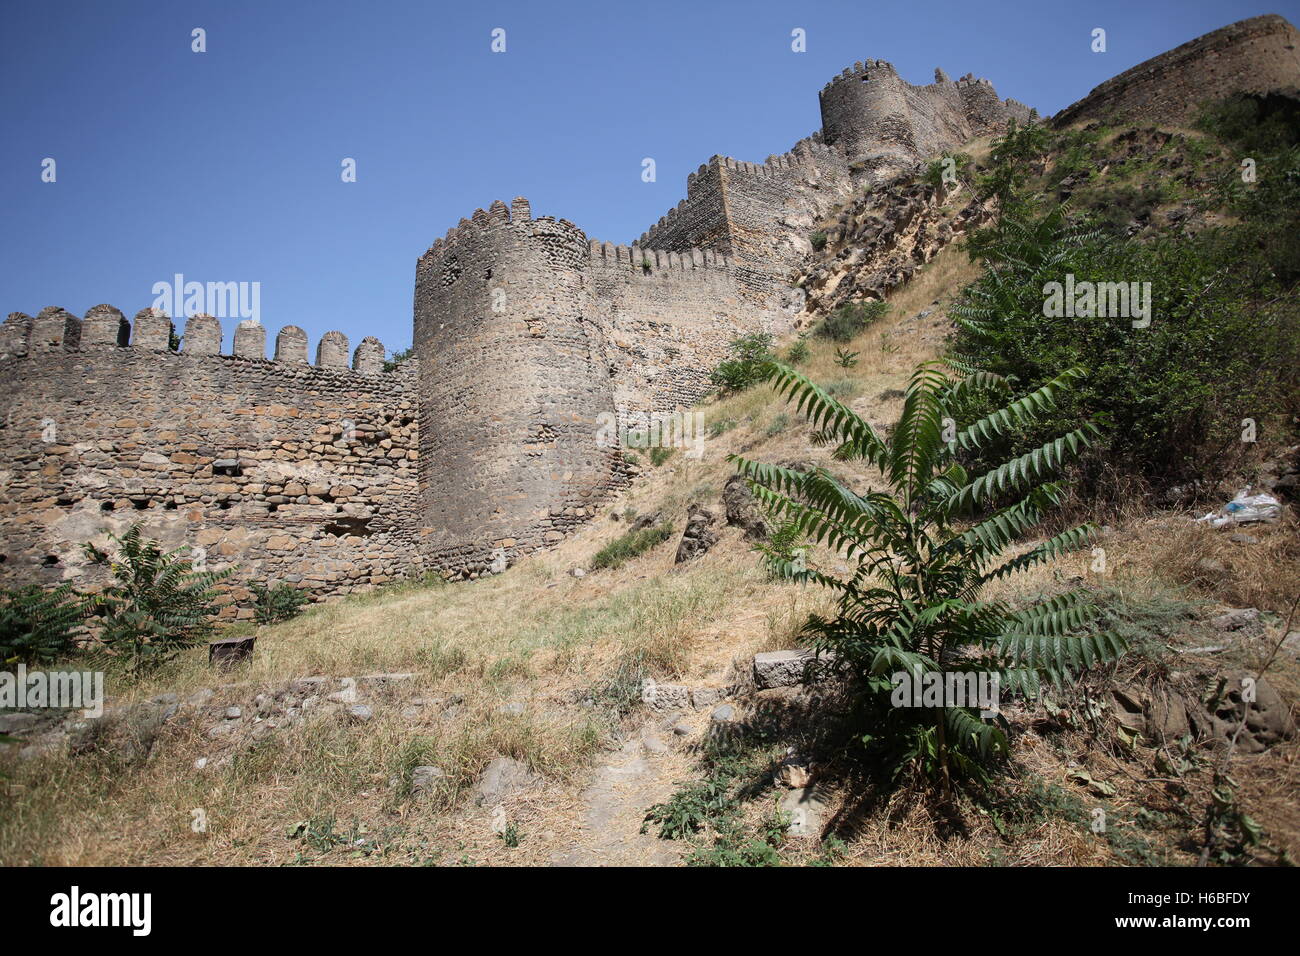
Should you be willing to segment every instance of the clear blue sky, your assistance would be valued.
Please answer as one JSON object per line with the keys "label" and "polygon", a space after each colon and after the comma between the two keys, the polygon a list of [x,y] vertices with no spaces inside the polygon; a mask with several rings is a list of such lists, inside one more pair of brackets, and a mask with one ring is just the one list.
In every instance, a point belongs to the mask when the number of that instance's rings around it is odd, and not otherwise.
{"label": "clear blue sky", "polygon": [[[1186,0],[1067,3],[1051,0],[959,2],[617,2],[288,2],[284,0],[10,2],[0,10],[0,134],[0,315],[58,304],[77,314],[105,301],[131,315],[152,303],[152,285],[180,273],[193,280],[261,282],[261,316],[272,337],[282,324],[301,324],[314,342],[327,329],[380,337],[389,348],[409,345],[415,260],[434,240],[478,206],[524,194],[535,213],[572,219],[592,238],[628,244],[684,195],[686,174],[716,153],[759,162],[820,127],[817,93],[833,74],[860,58],[886,58],[912,83],[931,82],[934,67],[990,78],[999,92],[1051,114],[1135,63],[1233,20],[1274,11],[1297,23],[1297,0],[1268,3]],[[1107,29],[1107,53],[1090,52],[1092,28]],[[658,182],[641,182],[642,157],[656,159]],[[791,53],[791,29],[807,31],[807,53]],[[190,51],[194,27],[206,29],[207,53]],[[505,28],[507,52],[492,54],[490,32]],[[345,156],[357,161],[357,183],[340,181]],[[41,182],[41,162],[57,161],[57,183]]]}

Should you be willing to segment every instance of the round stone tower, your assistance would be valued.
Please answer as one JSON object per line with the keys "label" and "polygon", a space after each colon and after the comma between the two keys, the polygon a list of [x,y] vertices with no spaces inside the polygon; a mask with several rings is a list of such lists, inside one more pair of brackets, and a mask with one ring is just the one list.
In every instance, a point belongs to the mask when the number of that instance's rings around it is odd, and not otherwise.
{"label": "round stone tower", "polygon": [[615,412],[601,333],[591,319],[590,249],[585,234],[568,221],[531,217],[527,201],[519,197],[509,209],[500,201],[454,228],[418,261],[414,310],[414,349],[420,363],[419,471],[425,526],[424,565],[468,577],[502,569],[519,555],[560,540],[568,529],[582,522],[621,480],[620,455],[615,443],[603,440],[602,417]]}
{"label": "round stone tower", "polygon": [[[902,79],[891,64],[882,60],[866,60],[844,70],[823,89],[820,96],[824,143],[838,148],[847,158],[855,180],[872,177],[875,173],[892,171],[966,142],[973,134],[959,87],[938,71],[935,84],[915,87]],[[995,103],[1000,103],[989,87]]]}
{"label": "round stone tower", "polygon": [[838,146],[851,164],[869,162],[881,156],[895,153],[910,157],[915,151],[909,121],[910,112],[903,84],[891,65],[883,61],[869,60],[846,69],[825,86],[819,97],[824,139],[827,145]]}

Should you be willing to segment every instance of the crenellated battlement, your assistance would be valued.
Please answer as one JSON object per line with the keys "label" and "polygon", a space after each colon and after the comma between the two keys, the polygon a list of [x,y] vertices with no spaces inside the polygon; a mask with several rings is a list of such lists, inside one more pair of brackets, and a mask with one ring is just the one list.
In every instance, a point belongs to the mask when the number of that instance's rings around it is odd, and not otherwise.
{"label": "crenellated battlement", "polygon": [[[230,352],[223,351],[224,333],[220,319],[201,313],[190,315],[185,322],[178,349],[169,348],[174,323],[166,313],[152,308],[140,310],[132,323],[121,311],[111,305],[103,304],[90,308],[82,319],[57,306],[46,307],[35,317],[15,311],[0,326],[0,359],[21,357],[45,351],[86,351],[108,349],[129,349],[190,357],[204,356],[287,365],[308,364],[308,338],[306,332],[293,324],[283,327],[276,336],[274,358],[268,360],[266,328],[253,319],[242,320],[234,328]],[[378,338],[366,336],[353,352],[346,335],[336,330],[324,333],[316,350],[315,367],[351,371],[359,375],[376,376],[384,374],[385,348]]]}
{"label": "crenellated battlement", "polygon": [[694,248],[681,252],[657,250],[634,244],[630,246],[590,240],[589,247],[592,263],[603,267],[629,270],[633,275],[648,275],[665,272],[688,272],[706,269],[731,270],[733,263],[729,257],[720,255],[711,250]]}
{"label": "crenellated battlement", "polygon": [[463,218],[441,238],[434,241],[424,255],[438,256],[461,243],[479,241],[486,230],[512,225],[519,226],[532,221],[530,201],[523,197],[517,197],[508,205],[502,200],[494,200],[487,210],[480,208],[475,210],[471,218]]}
{"label": "crenellated battlement", "polygon": [[847,82],[858,82],[869,81],[875,75],[888,75],[894,77],[898,76],[896,68],[890,62],[879,59],[868,59],[863,61],[857,61],[850,67],[845,68],[825,85],[822,90],[823,95],[830,91],[835,85]]}

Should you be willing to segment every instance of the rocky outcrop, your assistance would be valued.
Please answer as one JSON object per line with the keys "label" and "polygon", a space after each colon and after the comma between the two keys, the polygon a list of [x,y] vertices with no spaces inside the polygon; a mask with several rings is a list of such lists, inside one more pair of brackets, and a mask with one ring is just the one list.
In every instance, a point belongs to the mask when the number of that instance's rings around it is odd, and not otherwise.
{"label": "rocky outcrop", "polygon": [[1295,728],[1289,709],[1273,687],[1264,679],[1243,671],[1233,671],[1214,679],[1204,699],[1172,686],[1142,687],[1124,684],[1113,688],[1110,695],[1112,707],[1120,725],[1143,736],[1157,746],[1173,742],[1186,735],[1215,739],[1224,745],[1235,740],[1235,750],[1244,753],[1258,753],[1293,735]]}
{"label": "rocky outcrop", "polygon": [[675,556],[675,563],[680,563],[703,555],[717,542],[717,533],[711,529],[716,519],[713,513],[697,505],[693,505],[689,508],[686,528]]}
{"label": "rocky outcrop", "polygon": [[747,539],[756,540],[767,537],[770,531],[758,507],[757,502],[744,476],[738,474],[730,476],[724,486],[723,497],[727,525],[742,528]]}
{"label": "rocky outcrop", "polygon": [[967,187],[959,185],[945,189],[916,181],[920,167],[905,172],[884,187],[861,196],[845,207],[826,230],[827,244],[824,254],[809,264],[795,282],[807,295],[801,324],[853,301],[879,301],[907,282],[926,263],[963,234],[988,220],[995,212],[992,202],[979,201]]}

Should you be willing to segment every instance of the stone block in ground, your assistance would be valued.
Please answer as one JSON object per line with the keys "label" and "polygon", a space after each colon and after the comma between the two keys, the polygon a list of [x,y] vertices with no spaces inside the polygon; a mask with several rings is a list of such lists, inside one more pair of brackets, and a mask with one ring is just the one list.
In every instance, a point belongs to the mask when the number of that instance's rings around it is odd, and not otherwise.
{"label": "stone block in ground", "polygon": [[514,794],[534,787],[542,783],[542,778],[531,770],[527,765],[517,760],[503,756],[493,759],[486,767],[475,786],[475,802],[481,805],[495,805]]}
{"label": "stone block in ground", "polygon": [[728,688],[708,687],[696,687],[691,689],[691,698],[692,706],[697,710],[712,706],[722,701],[728,694]]}
{"label": "stone block in ground", "polygon": [[[1243,753],[1259,753],[1295,734],[1295,723],[1290,714],[1290,708],[1274,688],[1263,678],[1257,678],[1249,671],[1236,671],[1221,675],[1218,682],[1222,690],[1214,701],[1210,716],[1211,729],[1215,737],[1224,742],[1236,740],[1236,751]],[[1245,725],[1237,731],[1244,715]]]}
{"label": "stone block in ground", "polygon": [[1224,631],[1236,631],[1253,625],[1258,621],[1259,611],[1255,608],[1238,608],[1213,618],[1209,621],[1209,625],[1217,630]]}
{"label": "stone block in ground", "polygon": [[825,826],[830,810],[828,797],[816,787],[811,786],[789,791],[780,801],[780,808],[792,817],[786,831],[791,837],[818,839]]}
{"label": "stone block in ground", "polygon": [[447,778],[445,772],[436,766],[426,765],[412,768],[410,782],[412,795],[418,797],[426,796],[435,791]]}
{"label": "stone block in ground", "polygon": [[820,657],[814,651],[807,649],[795,649],[756,653],[753,663],[755,682],[759,689],[791,686],[817,680],[825,675],[829,659],[824,655]]}
{"label": "stone block in ground", "polygon": [[659,683],[649,680],[643,683],[641,697],[643,702],[654,711],[683,710],[691,708],[691,700],[690,689],[684,685]]}

